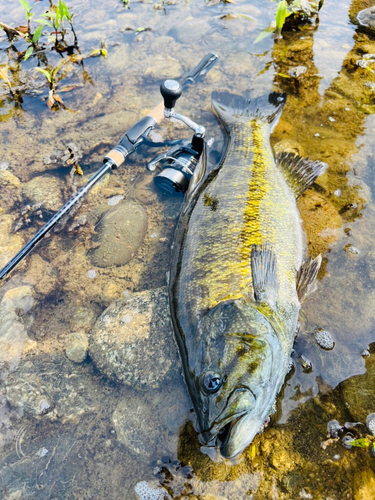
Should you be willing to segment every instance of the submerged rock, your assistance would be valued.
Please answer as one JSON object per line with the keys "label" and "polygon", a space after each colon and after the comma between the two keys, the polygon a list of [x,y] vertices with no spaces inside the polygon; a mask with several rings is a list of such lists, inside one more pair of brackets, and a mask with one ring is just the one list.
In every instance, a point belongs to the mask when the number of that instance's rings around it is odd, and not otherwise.
{"label": "submerged rock", "polygon": [[[375,356],[371,355],[370,357],[365,358],[367,372],[362,375],[352,377],[342,382],[341,387],[343,399],[348,408],[349,411],[354,421],[366,422],[367,416],[374,411],[375,407],[374,393],[375,381]],[[374,344],[372,344],[369,351],[374,352]]]}
{"label": "submerged rock", "polygon": [[145,401],[137,397],[132,397],[128,395],[125,399],[121,400],[113,414],[112,418],[112,422],[117,435],[117,439],[124,445],[134,454],[140,457],[149,457],[156,451],[158,439],[160,432],[160,422],[158,422],[157,416],[154,408]]}
{"label": "submerged rock", "polygon": [[63,199],[61,189],[61,181],[55,177],[48,175],[42,175],[34,178],[28,182],[23,187],[23,191],[26,198],[33,203],[48,211],[57,211],[63,206]]}
{"label": "submerged rock", "polygon": [[132,259],[137,251],[143,240],[147,230],[147,214],[142,206],[133,202],[125,202],[117,205],[111,210],[105,214],[97,227],[98,234],[96,239],[99,246],[91,252],[91,259],[94,265],[101,267],[106,267],[124,265]]}
{"label": "submerged rock", "polygon": [[12,234],[12,226],[14,221],[14,217],[9,214],[0,215],[0,268],[6,265],[22,247],[23,243],[23,240],[21,236],[17,234]]}
{"label": "submerged rock", "polygon": [[72,361],[76,363],[82,363],[86,359],[88,347],[88,338],[86,334],[82,332],[75,332],[77,333],[72,333],[68,335],[65,341],[65,348],[66,356]]}
{"label": "submerged rock", "polygon": [[17,371],[16,374],[11,376],[7,381],[6,388],[6,396],[9,403],[12,407],[18,408],[30,416],[39,417],[47,413],[53,409],[53,405],[52,398],[45,389],[39,378],[36,374],[29,380],[23,378],[19,378]]}
{"label": "submerged rock", "polygon": [[32,357],[23,358],[16,371],[12,372],[3,383],[9,405],[22,411],[24,415],[33,419],[54,421],[58,420],[63,424],[70,422],[77,424],[83,415],[97,412],[99,407],[104,404],[100,399],[105,396],[98,392],[97,382],[92,373],[92,368],[89,364],[80,366],[77,373],[77,366],[67,361],[64,355],[50,353],[37,356],[34,352]]}
{"label": "submerged rock", "polygon": [[315,332],[314,336],[317,343],[321,348],[327,350],[331,350],[334,348],[335,344],[331,334],[326,330],[320,328]]}
{"label": "submerged rock", "polygon": [[369,28],[375,29],[375,6],[371,7],[363,10],[358,13],[357,18],[358,21],[360,25]]}
{"label": "submerged rock", "polygon": [[0,378],[6,378],[10,373],[16,369],[20,362],[22,353],[33,347],[36,343],[30,339],[29,340],[22,315],[30,311],[34,303],[33,292],[32,288],[28,286],[22,286],[10,290],[5,294],[0,304]]}
{"label": "submerged rock", "polygon": [[105,310],[94,326],[90,340],[89,353],[97,367],[104,375],[128,385],[143,389],[158,387],[170,372],[175,373],[180,373],[180,364],[174,339],[168,304],[168,298],[166,286],[158,289],[135,293],[114,302]]}

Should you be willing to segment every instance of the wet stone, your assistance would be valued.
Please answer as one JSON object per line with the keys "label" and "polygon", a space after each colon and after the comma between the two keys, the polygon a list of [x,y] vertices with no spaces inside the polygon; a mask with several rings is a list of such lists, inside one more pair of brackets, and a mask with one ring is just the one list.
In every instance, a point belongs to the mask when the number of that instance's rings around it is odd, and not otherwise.
{"label": "wet stone", "polygon": [[372,413],[368,415],[366,419],[366,425],[369,431],[375,436],[375,413]]}
{"label": "wet stone", "polygon": [[22,359],[17,369],[8,376],[4,382],[8,403],[13,407],[22,411],[25,416],[38,420],[43,419],[54,421],[58,420],[63,424],[70,422],[77,423],[85,413],[97,412],[99,403],[96,381],[92,374],[92,365],[79,365],[79,376],[77,371],[78,366],[68,362],[64,355],[56,354],[48,354]]}
{"label": "wet stone", "polygon": [[334,347],[335,343],[330,332],[321,328],[315,332],[314,336],[317,343],[322,349],[328,350],[332,350]]}
{"label": "wet stone", "polygon": [[6,384],[6,396],[9,403],[12,407],[18,408],[28,415],[36,417],[39,417],[47,413],[53,409],[53,402],[51,397],[48,393],[42,386],[40,379],[35,375],[31,381],[24,379],[19,380],[17,371],[16,374],[9,377]]}
{"label": "wet stone", "polygon": [[33,292],[32,288],[28,286],[22,286],[10,290],[5,294],[0,304],[0,379],[6,379],[10,373],[16,369],[19,364],[24,351],[34,346],[35,342],[29,339],[25,326],[23,317],[32,307],[34,303]]}
{"label": "wet stone", "polygon": [[180,372],[180,364],[174,339],[168,304],[167,287],[135,293],[114,302],[104,311],[94,326],[90,340],[89,353],[98,369],[106,376],[138,389],[145,389],[159,387],[160,383],[168,377]]}
{"label": "wet stone", "polygon": [[373,354],[373,343],[370,348],[371,356],[365,358],[366,369],[367,371],[363,375],[353,376],[342,382],[341,389],[344,402],[348,405],[348,409],[354,421],[366,422],[367,416],[375,410],[374,390],[375,384],[375,357]]}
{"label": "wet stone", "polygon": [[66,356],[72,361],[76,363],[82,363],[86,359],[88,347],[88,338],[86,334],[82,332],[76,332],[70,334],[66,337],[65,344],[65,348]]}
{"label": "wet stone", "polygon": [[38,205],[48,211],[56,212],[63,206],[63,199],[60,185],[61,185],[60,180],[52,176],[46,175],[38,176],[26,183],[23,187],[23,192],[26,198],[31,202]]}
{"label": "wet stone", "polygon": [[327,427],[328,437],[333,438],[337,438],[340,432],[341,433],[343,430],[343,428],[337,420],[332,420],[328,422]]}
{"label": "wet stone", "polygon": [[375,29],[375,6],[371,7],[363,10],[358,13],[357,18],[358,21],[360,25],[368,28]]}
{"label": "wet stone", "polygon": [[137,251],[143,240],[147,230],[147,214],[142,206],[133,202],[125,202],[117,205],[111,210],[106,213],[97,226],[97,235],[94,242],[100,245],[91,252],[91,260],[94,265],[101,267],[106,267],[124,265],[132,259]]}
{"label": "wet stone", "polygon": [[128,395],[125,399],[121,400],[113,414],[112,419],[112,423],[116,432],[117,438],[125,447],[134,454],[140,457],[150,457],[156,451],[160,425],[155,414],[154,408],[143,399]]}

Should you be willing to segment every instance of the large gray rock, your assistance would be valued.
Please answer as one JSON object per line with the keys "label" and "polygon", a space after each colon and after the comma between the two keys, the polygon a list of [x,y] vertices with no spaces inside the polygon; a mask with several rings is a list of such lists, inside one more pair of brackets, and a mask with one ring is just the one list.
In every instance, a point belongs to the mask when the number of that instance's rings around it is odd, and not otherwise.
{"label": "large gray rock", "polygon": [[133,202],[125,202],[117,205],[111,210],[106,213],[96,228],[97,232],[96,242],[99,246],[92,251],[91,255],[91,259],[94,265],[101,267],[106,267],[124,265],[132,259],[137,251],[143,240],[147,230],[147,213],[141,205]]}
{"label": "large gray rock", "polygon": [[112,303],[103,313],[94,326],[90,340],[89,353],[95,364],[102,373],[111,378],[133,387],[144,389],[159,387],[160,383],[168,376],[180,376],[180,363],[173,335],[173,330],[170,318],[166,286],[158,289],[135,293]]}

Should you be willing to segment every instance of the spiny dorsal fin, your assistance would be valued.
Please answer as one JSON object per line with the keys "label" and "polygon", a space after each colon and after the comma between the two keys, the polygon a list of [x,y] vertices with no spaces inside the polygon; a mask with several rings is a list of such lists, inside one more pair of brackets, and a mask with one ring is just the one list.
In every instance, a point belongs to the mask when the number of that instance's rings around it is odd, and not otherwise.
{"label": "spiny dorsal fin", "polygon": [[316,178],[325,172],[328,167],[328,164],[318,161],[313,161],[307,158],[303,158],[293,153],[284,153],[277,154],[276,158],[276,162],[280,169],[281,169],[288,184],[297,198],[314,182]]}
{"label": "spiny dorsal fin", "polygon": [[317,275],[321,265],[322,259],[320,254],[314,259],[311,257],[304,262],[298,272],[297,277],[297,292],[300,303],[305,299],[308,294],[315,290],[314,286]]}
{"label": "spiny dorsal fin", "polygon": [[268,244],[263,244],[259,245],[252,245],[251,250],[251,260],[252,278],[254,291],[254,295],[256,302],[266,304],[271,307],[273,307],[276,301],[278,289],[278,282],[276,264],[276,257],[274,252]]}

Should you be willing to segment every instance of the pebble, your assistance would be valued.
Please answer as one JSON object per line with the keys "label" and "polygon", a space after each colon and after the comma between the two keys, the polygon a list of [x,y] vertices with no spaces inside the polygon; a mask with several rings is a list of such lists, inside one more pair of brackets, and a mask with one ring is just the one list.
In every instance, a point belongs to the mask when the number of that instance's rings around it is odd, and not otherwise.
{"label": "pebble", "polygon": [[107,267],[124,265],[132,259],[141,245],[147,230],[147,214],[144,208],[139,204],[132,202],[124,202],[117,205],[103,216],[97,227],[97,235],[94,240],[100,245],[91,252],[91,259],[93,264],[99,267]]}
{"label": "pebble", "polygon": [[356,247],[351,244],[347,244],[344,248],[344,251],[349,254],[355,256],[353,255],[357,255],[361,252]]}
{"label": "pebble", "polygon": [[369,431],[375,436],[375,413],[372,413],[368,415],[366,419],[366,425]]}
{"label": "pebble", "polygon": [[331,350],[334,348],[335,344],[331,334],[326,330],[319,328],[315,333],[315,339],[317,343],[322,349],[327,350]]}
{"label": "pebble", "polygon": [[91,357],[98,369],[106,376],[130,386],[146,390],[159,387],[162,381],[167,377],[180,372],[180,364],[174,338],[173,329],[170,318],[167,287],[135,293],[122,297],[113,303],[105,310],[96,323],[91,333],[89,351]]}
{"label": "pebble", "polygon": [[91,279],[94,279],[96,276],[96,271],[92,269],[87,272],[87,276]]}
{"label": "pebble", "polygon": [[310,360],[303,355],[301,355],[300,358],[300,362],[305,373],[308,373],[312,371],[312,364]]}
{"label": "pebble", "polygon": [[291,68],[287,71],[290,76],[298,78],[301,75],[307,72],[307,67],[305,66],[298,66],[296,67]]}
{"label": "pebble", "polygon": [[351,449],[352,447],[351,442],[353,441],[353,437],[347,435],[343,437],[342,442],[343,446],[348,449]]}
{"label": "pebble", "polygon": [[337,420],[332,420],[328,422],[327,427],[328,434],[330,438],[337,438],[339,433],[343,431],[343,428]]}
{"label": "pebble", "polygon": [[109,206],[114,206],[118,204],[118,203],[124,199],[124,195],[116,195],[108,199],[107,204]]}
{"label": "pebble", "polygon": [[8,169],[9,167],[9,163],[5,161],[1,162],[0,163],[0,171],[3,171]]}
{"label": "pebble", "polygon": [[88,344],[88,338],[86,334],[82,332],[75,332],[67,335],[65,342],[65,348],[66,356],[72,361],[76,363],[81,363],[85,360],[87,356]]}

